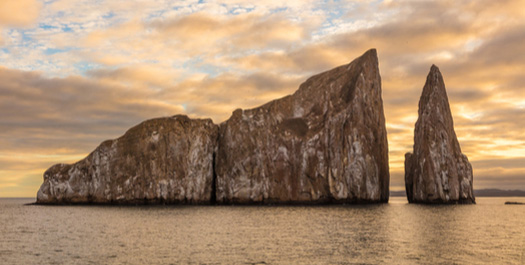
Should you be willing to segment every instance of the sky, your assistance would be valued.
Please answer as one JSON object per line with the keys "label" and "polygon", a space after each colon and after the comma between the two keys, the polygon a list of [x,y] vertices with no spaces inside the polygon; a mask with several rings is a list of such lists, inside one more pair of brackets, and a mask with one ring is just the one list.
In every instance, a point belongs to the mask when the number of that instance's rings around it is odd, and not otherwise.
{"label": "sky", "polygon": [[43,179],[44,170],[57,163],[72,163],[83,158],[105,140],[119,137],[129,128],[147,119],[184,113],[193,118],[211,117],[216,124],[226,120],[235,108],[251,108],[294,92],[307,77],[350,62],[370,48],[376,48],[378,52],[389,146],[391,190],[404,190],[404,154],[411,151],[419,98],[431,65],[436,64],[443,74],[458,138],[463,152],[469,157],[474,169],[474,188],[525,189],[525,0],[429,1],[342,1],[276,0],[261,1],[233,0],[226,1],[110,0],[1,0],[0,5],[0,197],[34,197]]}

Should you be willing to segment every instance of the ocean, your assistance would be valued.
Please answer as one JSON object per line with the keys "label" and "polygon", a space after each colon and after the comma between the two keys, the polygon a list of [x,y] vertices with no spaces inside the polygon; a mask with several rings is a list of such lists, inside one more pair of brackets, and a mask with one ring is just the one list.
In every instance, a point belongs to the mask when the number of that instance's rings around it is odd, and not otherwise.
{"label": "ocean", "polygon": [[437,206],[408,204],[405,197],[391,197],[390,203],[375,205],[297,206],[40,206],[23,204],[34,202],[34,199],[0,199],[0,264],[7,264],[525,264],[525,205],[504,205],[504,201],[525,201],[525,198],[477,198],[477,205],[451,205]]}

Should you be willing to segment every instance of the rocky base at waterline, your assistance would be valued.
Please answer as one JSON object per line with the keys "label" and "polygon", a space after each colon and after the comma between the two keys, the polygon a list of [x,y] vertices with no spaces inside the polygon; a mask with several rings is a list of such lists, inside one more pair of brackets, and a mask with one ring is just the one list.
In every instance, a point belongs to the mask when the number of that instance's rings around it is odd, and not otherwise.
{"label": "rocky base at waterline", "polygon": [[235,111],[230,119],[219,125],[213,124],[211,120],[196,120],[180,115],[168,118],[153,119],[142,123],[131,129],[118,139],[105,141],[84,159],[72,165],[58,164],[47,170],[44,175],[44,181],[37,195],[37,204],[132,204],[155,203],[182,204],[238,203],[245,204],[268,204],[367,203],[388,202],[389,191],[388,147],[381,93],[381,82],[376,51],[372,49],[350,63],[309,78],[294,94],[271,102],[255,109]]}
{"label": "rocky base at waterline", "polygon": [[416,123],[414,137],[414,152],[405,154],[405,181],[407,198],[410,203],[431,203],[436,204],[459,203],[464,204],[475,203],[473,188],[473,179],[472,168],[467,158],[462,152],[454,130],[453,121],[443,78],[438,68],[433,64],[427,78],[419,103],[418,119]]}

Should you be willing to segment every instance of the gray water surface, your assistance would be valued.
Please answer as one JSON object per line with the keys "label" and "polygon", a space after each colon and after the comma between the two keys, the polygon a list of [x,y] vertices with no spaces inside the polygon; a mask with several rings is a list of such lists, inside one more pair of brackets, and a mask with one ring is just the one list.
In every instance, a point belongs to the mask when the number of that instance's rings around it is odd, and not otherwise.
{"label": "gray water surface", "polygon": [[504,201],[525,201],[525,198],[477,198],[477,205],[455,205],[441,206],[409,205],[403,197],[392,197],[389,204],[373,205],[311,206],[144,206],[136,207],[98,206],[23,206],[35,199],[0,199],[0,264],[251,264],[255,263],[278,264],[525,264],[525,205],[504,205]]}

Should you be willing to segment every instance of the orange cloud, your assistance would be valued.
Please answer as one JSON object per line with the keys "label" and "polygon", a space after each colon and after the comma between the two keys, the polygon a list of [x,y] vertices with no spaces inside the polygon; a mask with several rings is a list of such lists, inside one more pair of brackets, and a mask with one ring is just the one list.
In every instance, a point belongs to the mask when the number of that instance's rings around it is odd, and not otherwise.
{"label": "orange cloud", "polygon": [[32,25],[36,20],[38,18],[41,6],[40,2],[33,0],[2,0],[0,3],[0,44],[2,44],[2,34],[3,28],[8,27],[24,27]]}
{"label": "orange cloud", "polygon": [[152,22],[149,26],[156,31],[155,37],[157,41],[168,41],[177,48],[185,50],[190,55],[200,53],[207,53],[211,52],[213,56],[219,52],[227,52],[233,50],[256,49],[277,47],[302,40],[307,37],[305,30],[305,26],[287,19],[279,15],[272,15],[268,16],[261,14],[243,14],[232,17],[224,16],[214,16],[204,13],[196,13],[169,20],[157,21]]}
{"label": "orange cloud", "polygon": [[40,10],[41,6],[40,2],[33,0],[2,0],[0,3],[0,26],[8,26],[21,27],[28,26],[35,22],[39,15]]}

